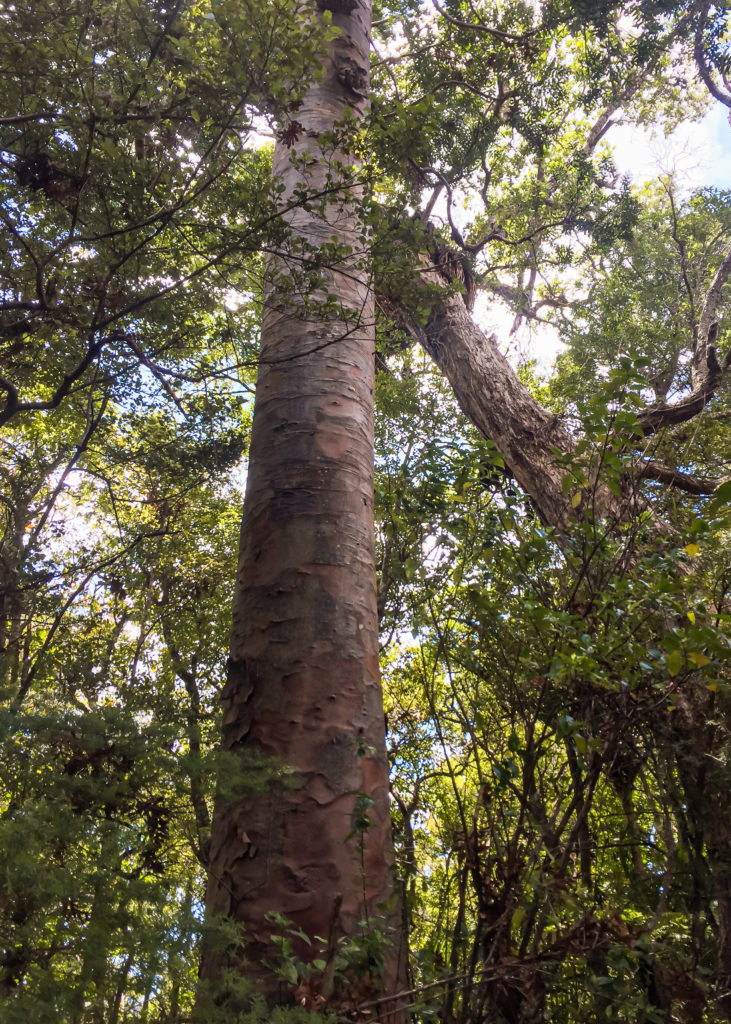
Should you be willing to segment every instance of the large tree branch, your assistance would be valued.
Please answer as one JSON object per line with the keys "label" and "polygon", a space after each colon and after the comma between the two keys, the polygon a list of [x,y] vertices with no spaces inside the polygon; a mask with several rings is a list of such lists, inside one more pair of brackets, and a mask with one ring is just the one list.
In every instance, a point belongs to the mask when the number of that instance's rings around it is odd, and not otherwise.
{"label": "large tree branch", "polygon": [[731,365],[731,349],[720,362],[715,344],[717,331],[716,314],[722,299],[722,293],[731,273],[731,249],[730,247],[714,276],[704,298],[694,336],[692,377],[694,386],[690,394],[672,404],[661,403],[647,408],[637,417],[645,435],[649,435],[664,427],[678,424],[692,418],[702,411],[714,396],[723,377]]}
{"label": "large tree branch", "polygon": [[726,106],[731,107],[731,93],[728,89],[719,87],[714,80],[704,52],[704,33],[706,28],[707,18],[711,4],[706,2],[703,6],[694,37],[694,58],[701,78],[711,95],[717,100]]}
{"label": "large tree branch", "polygon": [[17,388],[4,378],[0,378],[0,385],[7,395],[5,406],[0,411],[0,427],[4,425],[17,414],[28,411],[42,411],[56,409],[61,402],[71,391],[74,384],[79,380],[101,351],[108,338],[103,336],[91,343],[83,357],[72,371],[63,378],[50,399],[27,402],[19,402]]}
{"label": "large tree branch", "polygon": [[634,467],[633,476],[637,479],[646,479],[672,486],[691,494],[700,495],[712,494],[723,481],[719,478],[699,478],[654,461],[642,462]]}
{"label": "large tree branch", "polygon": [[[410,320],[406,326],[447,377],[463,411],[483,435],[497,446],[520,486],[531,496],[544,522],[566,530],[576,515],[563,487],[566,470],[555,457],[557,452],[572,453],[576,443],[563,423],[540,405],[521,382],[498,348],[496,337],[487,337],[473,321],[460,295],[444,293],[433,299],[426,323]],[[598,514],[617,517],[622,503],[607,488],[599,487],[594,491]],[[424,281],[435,288],[444,289],[444,276],[423,256],[421,270]]]}
{"label": "large tree branch", "polygon": [[731,365],[731,352],[727,353],[723,363],[719,363],[715,348],[710,346],[707,353],[706,364],[706,372],[699,386],[683,399],[671,404],[660,404],[646,408],[638,417],[639,424],[646,437],[667,426],[672,426],[687,421],[700,413],[714,396],[723,376]]}
{"label": "large tree branch", "polygon": [[[618,521],[626,520],[644,504],[629,485],[619,497],[599,480],[589,480],[589,486],[581,488],[582,500],[578,509],[574,508],[575,495],[567,494],[564,480],[568,472],[562,456],[573,454],[577,443],[564,424],[536,401],[499,350],[496,336],[487,336],[473,321],[461,295],[444,291],[445,269],[422,256],[420,269],[422,278],[433,290],[426,322],[404,316],[405,326],[448,378],[460,406],[479,431],[497,447],[521,488],[529,494],[544,522],[566,531],[586,507],[595,515]],[[711,494],[720,481],[699,479],[655,462],[642,462],[629,474],[630,480],[652,479],[694,494]],[[705,393],[695,394],[675,405],[646,411],[643,429],[651,434],[661,420],[677,423],[703,410],[707,399]],[[712,358],[706,381],[712,393],[723,370]]]}
{"label": "large tree branch", "polygon": [[698,348],[700,355],[707,355],[708,350],[715,340],[715,326],[716,313],[721,300],[723,287],[728,280],[731,273],[731,249],[730,247],[712,280],[705,297],[698,322],[697,341]]}

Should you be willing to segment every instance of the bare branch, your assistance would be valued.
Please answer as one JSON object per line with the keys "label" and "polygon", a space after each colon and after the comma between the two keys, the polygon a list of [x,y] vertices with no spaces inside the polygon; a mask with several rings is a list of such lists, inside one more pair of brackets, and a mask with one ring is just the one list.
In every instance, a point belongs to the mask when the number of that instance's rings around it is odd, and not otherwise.
{"label": "bare branch", "polygon": [[5,406],[0,412],[0,427],[6,424],[14,415],[27,411],[46,411],[56,408],[71,391],[74,384],[83,374],[103,348],[109,337],[105,336],[96,340],[90,345],[85,355],[71,372],[65,376],[51,398],[45,401],[19,402],[17,389],[7,380],[0,378],[0,386],[7,392],[8,396]]}
{"label": "bare branch", "polygon": [[133,338],[127,336],[125,339],[126,343],[144,366],[146,366],[158,381],[163,389],[183,415],[187,417],[187,412],[175,391],[166,379],[164,372],[136,343]]}
{"label": "bare branch", "polygon": [[53,111],[47,110],[29,114],[4,117],[0,118],[0,126],[5,127],[53,118],[55,116]]}
{"label": "bare branch", "polygon": [[[581,151],[583,156],[588,157],[605,134],[616,122],[611,121],[612,116],[625,104],[633,98],[645,82],[649,74],[658,66],[659,58],[657,55],[635,74],[630,76],[623,89],[617,92],[611,103],[598,117],[588,134]],[[678,21],[674,28],[668,35],[660,54],[665,55],[671,43],[682,36],[690,21],[692,11],[687,11]]]}
{"label": "bare branch", "polygon": [[672,486],[691,494],[701,495],[712,494],[721,483],[722,479],[715,479],[695,477],[660,463],[653,461],[639,464],[635,469],[634,476],[639,479],[648,479]]}
{"label": "bare branch", "polygon": [[465,28],[480,32],[502,41],[508,41],[520,43],[526,41],[537,34],[541,29],[537,29],[521,34],[505,32],[485,24],[480,21],[476,22],[470,22],[459,19],[448,13],[437,0],[432,0],[434,7],[445,20],[456,27]]}

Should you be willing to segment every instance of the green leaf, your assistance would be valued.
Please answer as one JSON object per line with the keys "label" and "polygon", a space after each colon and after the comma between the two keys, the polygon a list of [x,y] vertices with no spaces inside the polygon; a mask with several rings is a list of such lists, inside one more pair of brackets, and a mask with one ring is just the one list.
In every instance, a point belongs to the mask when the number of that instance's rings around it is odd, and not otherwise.
{"label": "green leaf", "polygon": [[668,655],[666,662],[666,666],[669,674],[674,677],[679,672],[683,665],[684,661],[683,654],[680,649],[676,649]]}
{"label": "green leaf", "polygon": [[719,485],[713,494],[714,504],[721,504],[731,502],[731,479]]}
{"label": "green leaf", "polygon": [[296,965],[290,960],[285,960],[283,963],[281,968],[282,974],[286,981],[291,985],[295,985],[298,983],[299,977]]}

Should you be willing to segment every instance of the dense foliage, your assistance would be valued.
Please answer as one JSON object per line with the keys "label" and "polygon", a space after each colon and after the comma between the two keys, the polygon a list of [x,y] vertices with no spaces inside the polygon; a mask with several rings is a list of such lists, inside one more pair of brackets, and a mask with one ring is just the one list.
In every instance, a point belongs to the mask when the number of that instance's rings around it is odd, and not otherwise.
{"label": "dense foliage", "polygon": [[[731,690],[725,665],[729,616],[728,393],[722,381],[697,415],[650,434],[637,425],[644,406],[681,399],[694,387],[694,346],[704,301],[731,245],[730,193],[688,190],[669,176],[643,190],[617,178],[608,144],[615,119],[671,125],[704,111],[708,78],[720,94],[727,85],[726,5],[683,2],[400,2],[374,4],[373,105],[362,139],[374,275],[379,287],[377,500],[382,648],[395,828],[412,960],[410,1005],[423,1021],[718,1021],[731,1019]],[[218,694],[223,682],[265,263],[288,229],[270,175],[271,141],[297,138],[297,108],[330,30],[288,1],[37,0],[0,8],[3,98],[0,120],[0,434],[0,865],[0,1009],[4,1020],[60,1024],[184,1024],[192,1015],[217,754]],[[517,368],[538,399],[567,423],[580,443],[563,458],[566,496],[577,516],[569,536],[541,522],[500,455],[459,413],[447,384],[403,329],[398,302],[420,315],[413,252],[436,238],[454,246],[479,303],[508,305],[516,333],[549,320],[566,345],[552,377],[541,381],[530,363]],[[591,515],[595,481],[633,498],[634,516],[620,524]],[[308,981],[289,952],[286,920],[272,920],[283,957],[275,969],[295,993]],[[714,330],[720,366],[727,350],[728,285],[722,282]],[[375,952],[343,949],[338,967],[345,974]]]}

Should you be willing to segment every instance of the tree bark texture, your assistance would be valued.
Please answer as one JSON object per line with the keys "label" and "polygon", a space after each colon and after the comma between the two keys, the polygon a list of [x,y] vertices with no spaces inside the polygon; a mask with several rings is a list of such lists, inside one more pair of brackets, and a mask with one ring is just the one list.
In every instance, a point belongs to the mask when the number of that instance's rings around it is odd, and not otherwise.
{"label": "tree bark texture", "polygon": [[[495,444],[518,483],[531,497],[543,521],[562,530],[568,529],[576,515],[562,486],[567,470],[557,462],[554,448],[568,454],[576,447],[572,436],[562,423],[535,400],[498,349],[496,339],[486,336],[475,323],[459,294],[446,294],[433,301],[425,324],[411,324],[409,328],[449,381],[462,410],[486,438]],[[616,515],[618,502],[607,488],[597,488],[595,494],[598,515]],[[444,280],[438,269],[423,262],[420,274],[427,284],[444,288]]]}
{"label": "tree bark texture", "polygon": [[[263,757],[288,769],[284,782],[266,782],[259,791],[232,798],[219,793],[212,827],[207,912],[210,918],[233,918],[242,927],[246,975],[259,979],[274,1002],[288,995],[272,989],[272,974],[262,960],[278,961],[270,936],[278,929],[265,917],[270,910],[283,914],[308,935],[336,939],[357,935],[364,919],[371,929],[382,926],[393,891],[393,860],[378,653],[373,505],[374,314],[367,267],[354,254],[362,245],[356,160],[324,137],[345,115],[360,121],[367,106],[370,15],[369,0],[319,0],[307,7],[307,18],[329,9],[339,33],[323,56],[324,76],[313,84],[275,151],[274,172],[284,186],[281,203],[294,205],[288,217],[289,239],[269,265],[233,621],[229,679],[223,693],[223,750]],[[335,244],[353,249],[336,266],[319,270],[320,283],[307,295],[303,269],[323,247]],[[203,957],[202,978],[216,978],[226,964],[211,951]],[[298,190],[328,195],[322,204],[296,206]],[[317,945],[295,944],[296,954],[306,960],[323,955]],[[388,963],[385,984],[398,984],[399,966]]]}
{"label": "tree bark texture", "polygon": [[[449,380],[461,409],[487,439],[495,444],[518,483],[530,496],[543,521],[565,532],[587,506],[592,515],[623,522],[647,507],[638,496],[637,482],[648,477],[693,493],[711,494],[721,480],[700,480],[656,463],[640,461],[628,474],[619,497],[600,480],[590,478],[578,510],[573,507],[562,486],[567,471],[555,454],[570,455],[575,449],[575,440],[559,419],[543,408],[524,386],[498,348],[496,338],[487,336],[474,322],[460,294],[443,293],[431,299],[428,317],[423,324],[403,315],[405,325]],[[690,394],[669,405],[662,402],[645,408],[638,413],[638,428],[647,436],[664,427],[687,421],[702,412],[713,397],[725,374],[731,369],[731,352],[720,363],[709,326],[715,315],[722,288],[731,273],[731,251],[725,257],[707,293],[694,341],[694,389]],[[424,283],[441,290],[451,275],[444,271],[444,262],[438,266],[426,255],[420,257],[419,273]],[[668,533],[665,523],[655,522],[655,532],[659,537]]]}

